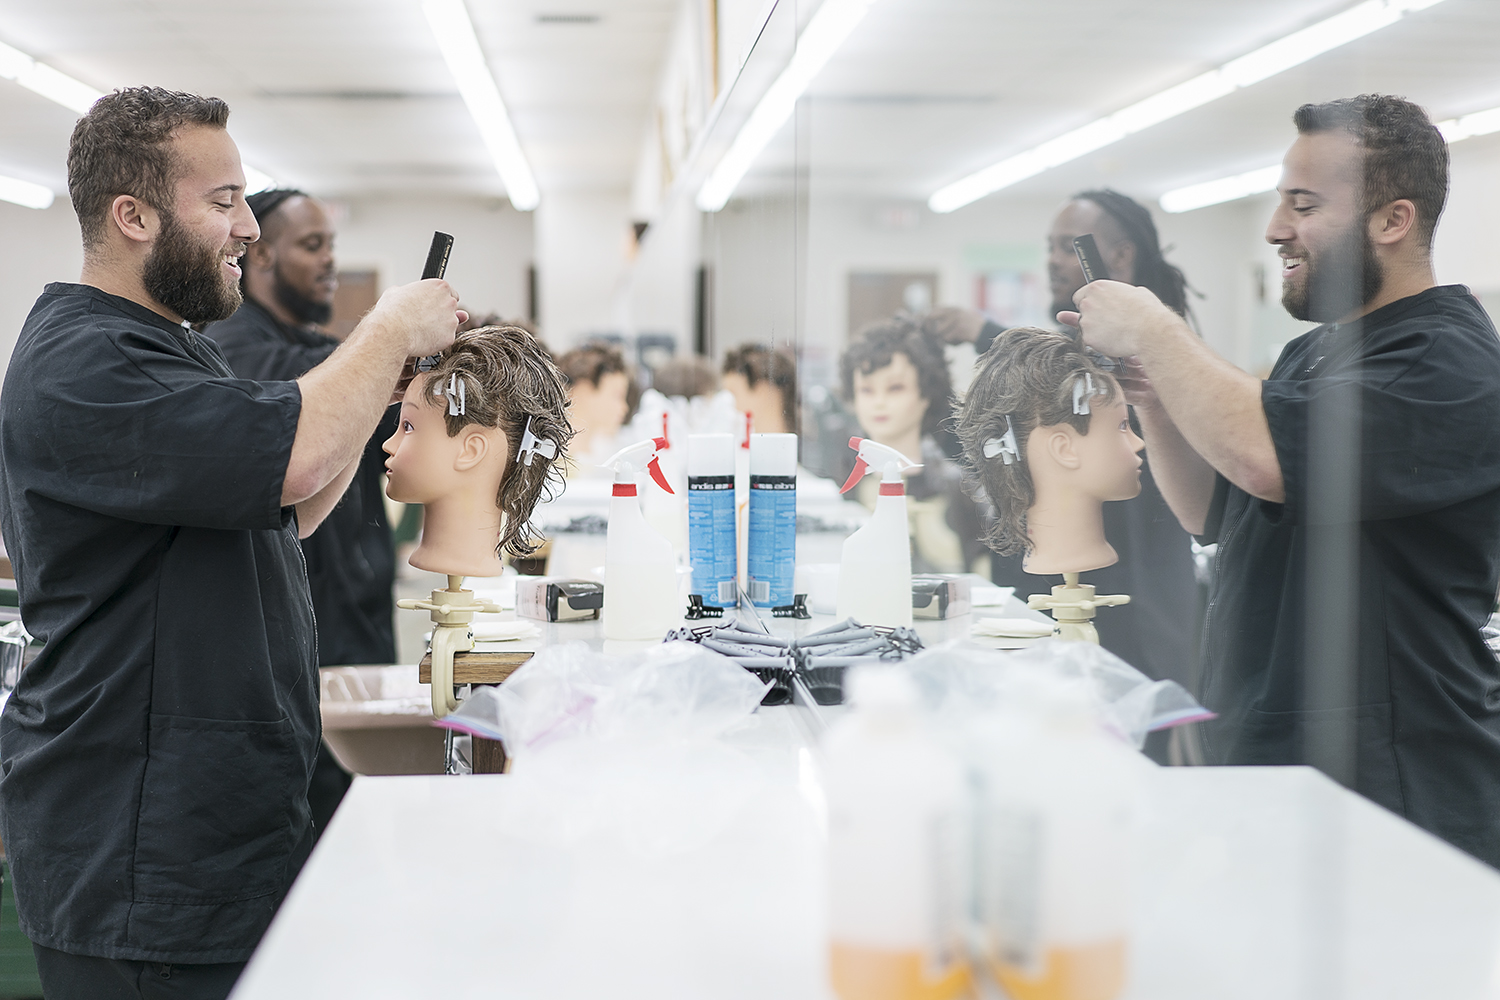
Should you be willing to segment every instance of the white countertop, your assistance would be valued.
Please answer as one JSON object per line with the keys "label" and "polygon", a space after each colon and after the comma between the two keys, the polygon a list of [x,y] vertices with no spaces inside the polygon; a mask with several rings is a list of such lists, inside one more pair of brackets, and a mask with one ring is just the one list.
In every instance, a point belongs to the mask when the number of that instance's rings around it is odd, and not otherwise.
{"label": "white countertop", "polygon": [[[517,781],[511,776],[358,778],[233,994],[237,1000],[281,1000],[293,996],[384,998],[811,998],[825,1000],[821,836],[814,805],[797,791],[809,762],[798,709],[765,709],[734,739],[768,778],[707,843],[663,855],[590,840],[568,846],[535,841],[505,824]],[[1138,887],[1128,998],[1215,1000],[1286,998],[1472,998],[1500,996],[1500,874],[1305,768],[1157,768],[1143,762],[1149,791],[1138,851]]]}

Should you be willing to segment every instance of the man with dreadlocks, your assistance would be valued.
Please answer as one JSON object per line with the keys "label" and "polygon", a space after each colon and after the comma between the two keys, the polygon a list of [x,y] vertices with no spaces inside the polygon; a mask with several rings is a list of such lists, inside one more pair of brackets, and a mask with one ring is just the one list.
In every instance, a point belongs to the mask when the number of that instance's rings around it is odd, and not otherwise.
{"label": "man with dreadlocks", "polygon": [[[1133,596],[1129,609],[1099,623],[1101,645],[1155,678],[1172,678],[1194,688],[1197,658],[1196,642],[1201,623],[1190,541],[1153,481],[1148,450],[1139,497],[1104,506],[1105,534],[1121,557],[1115,565],[1091,574],[1091,581],[1103,592],[1123,592]],[[1147,208],[1114,190],[1084,190],[1067,201],[1054,219],[1048,238],[1048,268],[1054,313],[1072,308],[1073,296],[1086,282],[1071,242],[1077,235],[1093,233],[1111,278],[1149,289],[1178,315],[1187,316],[1186,281],[1181,270],[1164,260],[1156,228]],[[993,578],[998,584],[1016,587],[1018,594],[1045,593],[1056,580],[1025,574],[1019,555],[992,557]],[[984,355],[1003,328],[986,321],[976,339],[976,351]]]}
{"label": "man with dreadlocks", "polygon": [[[333,247],[336,234],[327,209],[320,201],[294,189],[274,189],[251,195],[246,200],[261,229],[261,239],[248,247],[240,285],[245,299],[233,316],[207,329],[237,377],[259,381],[296,380],[329,357],[340,343],[317,329],[331,318],[337,280]],[[319,666],[394,662],[393,590],[395,575],[394,547],[383,499],[384,455],[379,445],[396,430],[397,411],[389,407],[365,448],[358,469],[343,498],[313,534],[302,543],[315,615]],[[321,745],[308,795],[315,833],[321,834],[353,779]]]}

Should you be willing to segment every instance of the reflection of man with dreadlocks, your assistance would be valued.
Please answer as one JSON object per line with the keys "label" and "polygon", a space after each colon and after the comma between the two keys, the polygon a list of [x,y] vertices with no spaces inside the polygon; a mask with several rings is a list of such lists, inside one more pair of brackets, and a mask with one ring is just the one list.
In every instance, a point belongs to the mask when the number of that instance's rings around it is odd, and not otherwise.
{"label": "reflection of man with dreadlocks", "polygon": [[[1104,505],[1105,533],[1121,557],[1117,565],[1088,574],[1098,591],[1131,594],[1131,605],[1097,621],[1101,644],[1152,677],[1177,679],[1193,688],[1200,617],[1189,538],[1169,509],[1151,475],[1149,452],[1138,498]],[[1164,259],[1156,228],[1147,209],[1122,194],[1108,189],[1084,191],[1067,201],[1054,219],[1048,238],[1048,270],[1054,304],[1050,314],[1072,308],[1073,294],[1086,283],[1071,241],[1078,235],[1093,233],[1111,278],[1146,287],[1179,315],[1188,315],[1184,273]],[[1019,595],[1043,592],[1060,580],[1023,573],[1020,556],[992,556],[993,578],[997,584],[1016,587]],[[982,323],[976,314],[941,309],[927,321],[953,340]],[[983,356],[1003,328],[986,321],[975,339],[976,351]]]}

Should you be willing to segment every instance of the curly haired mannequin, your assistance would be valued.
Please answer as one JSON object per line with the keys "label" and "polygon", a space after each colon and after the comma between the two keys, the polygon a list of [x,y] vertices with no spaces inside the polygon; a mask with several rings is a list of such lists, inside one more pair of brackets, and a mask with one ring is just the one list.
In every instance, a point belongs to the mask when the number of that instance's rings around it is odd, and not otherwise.
{"label": "curly haired mannequin", "polygon": [[1102,503],[1129,499],[1139,494],[1142,441],[1131,429],[1125,399],[1114,379],[1068,335],[1034,328],[1016,328],[1003,333],[989,352],[967,394],[956,426],[967,460],[998,514],[986,542],[1001,555],[1025,552],[1025,571],[1035,574],[1079,573],[1112,565],[1119,559],[1103,532]]}
{"label": "curly haired mannequin", "polygon": [[398,430],[384,444],[390,476],[387,494],[394,500],[425,505],[422,540],[408,561],[419,569],[456,576],[494,577],[502,572],[501,550],[524,556],[535,549],[529,520],[538,501],[562,489],[562,460],[573,431],[568,421],[566,381],[542,346],[528,332],[512,326],[490,326],[460,333],[432,370],[416,376],[405,391]]}

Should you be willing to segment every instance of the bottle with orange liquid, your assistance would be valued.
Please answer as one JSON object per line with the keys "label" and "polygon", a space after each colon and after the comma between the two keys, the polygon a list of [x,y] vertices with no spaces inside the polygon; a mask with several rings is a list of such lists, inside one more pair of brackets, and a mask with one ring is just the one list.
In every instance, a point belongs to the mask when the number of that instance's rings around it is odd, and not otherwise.
{"label": "bottle with orange liquid", "polygon": [[991,728],[968,747],[975,780],[975,902],[982,964],[1012,1000],[1114,1000],[1126,985],[1132,868],[1132,826],[1136,767],[1131,750],[1105,734],[1095,718],[1087,693],[1067,686],[1038,692],[1037,712]]}
{"label": "bottle with orange liquid", "polygon": [[828,852],[831,981],[839,1000],[949,1000],[970,995],[971,979],[963,941],[965,789],[960,761],[934,744],[924,733],[917,712],[917,692],[909,677],[894,665],[850,668],[845,688],[854,710],[831,729],[825,744],[825,788],[828,804]]}

